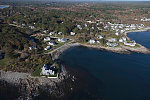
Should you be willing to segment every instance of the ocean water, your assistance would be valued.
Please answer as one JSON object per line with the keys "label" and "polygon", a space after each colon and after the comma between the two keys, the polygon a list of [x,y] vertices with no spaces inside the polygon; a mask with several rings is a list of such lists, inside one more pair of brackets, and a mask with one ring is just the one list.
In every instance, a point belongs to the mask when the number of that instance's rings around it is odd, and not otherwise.
{"label": "ocean water", "polygon": [[143,32],[132,32],[128,34],[128,38],[129,36],[133,41],[134,39],[137,43],[141,44],[146,47],[150,49],[150,30]]}
{"label": "ocean water", "polygon": [[7,8],[10,6],[4,5],[0,5],[0,9]]}
{"label": "ocean water", "polygon": [[[105,51],[102,51],[94,49],[83,47],[73,47],[64,52],[60,57],[60,59],[66,63],[69,67],[75,68],[79,68],[87,70],[91,74],[97,79],[102,81],[104,85],[104,100],[150,100],[150,54],[142,54],[138,53],[126,54],[118,54]],[[139,43],[147,47],[150,47],[150,31],[146,32],[137,32],[128,34],[129,37]],[[94,81],[90,88],[94,88],[95,85],[100,84]],[[86,77],[87,79],[90,77]]]}

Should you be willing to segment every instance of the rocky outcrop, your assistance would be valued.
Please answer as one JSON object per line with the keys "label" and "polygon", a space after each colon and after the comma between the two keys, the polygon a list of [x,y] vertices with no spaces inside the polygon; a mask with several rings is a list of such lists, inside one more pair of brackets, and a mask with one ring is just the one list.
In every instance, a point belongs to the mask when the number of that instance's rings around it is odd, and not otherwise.
{"label": "rocky outcrop", "polygon": [[[59,78],[53,78],[37,77],[30,76],[32,75],[28,73],[17,72],[7,71],[7,72],[0,70],[0,80],[5,86],[6,84],[6,82],[13,85],[13,86],[18,87],[18,89],[21,94],[18,99],[25,99],[23,100],[29,99],[33,99],[31,98],[35,97],[40,94],[40,90],[43,89],[47,89],[45,88],[49,87],[47,91],[52,94],[55,94],[57,86],[57,84],[61,83],[62,82],[66,79],[67,79],[67,72],[65,68],[63,66],[61,72],[58,77]],[[57,93],[61,93],[59,92],[57,91]]]}
{"label": "rocky outcrop", "polygon": [[93,48],[97,49],[104,50],[112,52],[124,54],[128,54],[132,52],[134,52],[148,54],[150,53],[150,50],[146,48],[145,47],[140,45],[140,47],[131,47],[122,45],[119,47],[106,47],[99,45],[88,45],[82,44],[82,46],[90,47]]}

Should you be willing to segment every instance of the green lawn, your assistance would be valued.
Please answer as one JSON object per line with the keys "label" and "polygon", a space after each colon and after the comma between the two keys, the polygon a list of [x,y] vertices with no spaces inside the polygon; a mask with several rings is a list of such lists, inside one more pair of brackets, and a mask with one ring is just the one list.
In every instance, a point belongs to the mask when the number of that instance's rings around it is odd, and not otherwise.
{"label": "green lawn", "polygon": [[13,59],[7,58],[3,58],[5,59],[0,59],[0,67],[5,66],[9,63],[7,62],[9,62]]}
{"label": "green lawn", "polygon": [[49,77],[57,77],[57,74],[53,75],[49,75]]}
{"label": "green lawn", "polygon": [[41,67],[39,66],[38,65],[32,75],[35,76],[40,76],[41,71]]}

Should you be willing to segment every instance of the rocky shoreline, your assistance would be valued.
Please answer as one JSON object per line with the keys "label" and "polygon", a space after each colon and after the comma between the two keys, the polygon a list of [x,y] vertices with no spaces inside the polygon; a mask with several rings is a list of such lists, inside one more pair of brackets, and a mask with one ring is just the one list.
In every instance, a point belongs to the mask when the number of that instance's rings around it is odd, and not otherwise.
{"label": "rocky shoreline", "polygon": [[67,44],[63,45],[64,46],[60,48],[62,49],[57,50],[55,54],[54,59],[59,59],[59,57],[63,52],[72,47],[81,46],[81,44],[79,43],[71,43]]}
{"label": "rocky shoreline", "polygon": [[[35,78],[30,77],[30,75],[25,73],[11,72],[6,72],[0,71],[1,72],[0,81],[0,93],[4,93],[2,94],[6,96],[4,97],[0,95],[0,99],[10,100],[11,97],[11,100],[88,100],[86,99],[95,100],[103,100],[103,85],[102,81],[96,79],[91,75],[84,69],[76,69],[69,67],[64,67],[67,71],[67,75],[65,75],[64,79],[60,81],[57,81],[53,79],[45,78],[42,77],[38,78],[33,77]],[[88,88],[93,86],[93,82],[97,82],[100,83],[96,85],[97,88]],[[100,91],[96,89],[100,87],[101,91]],[[63,65],[67,65],[65,64],[62,62]],[[10,94],[7,95],[8,91]],[[87,76],[91,78],[86,78]],[[22,75],[23,76],[18,76],[18,75]],[[10,83],[10,82],[14,82],[15,83]],[[82,98],[81,95],[84,95]],[[7,92],[5,91],[7,88]],[[85,84],[86,81],[86,86]]]}
{"label": "rocky shoreline", "polygon": [[[40,77],[36,77],[30,76],[32,75],[28,73],[18,72],[7,71],[7,72],[0,70],[0,83],[4,86],[6,86],[6,84],[9,84],[14,87],[17,87],[19,91],[17,91],[21,93],[20,97],[16,98],[18,99],[22,99],[24,100],[29,99],[29,100],[34,98],[32,97],[38,96],[41,88],[46,89],[46,87],[49,87],[49,92],[53,93],[57,92],[55,91],[57,87],[57,84],[59,84],[64,81],[64,80],[68,78],[67,72],[64,66],[62,66],[62,68],[60,69],[62,69],[60,74],[59,74],[58,78],[50,78]],[[2,92],[1,90],[0,92]]]}
{"label": "rocky shoreline", "polygon": [[25,80],[29,80],[36,81],[34,80],[38,81],[37,84],[40,85],[50,85],[52,86],[56,84],[54,83],[58,83],[64,80],[67,75],[67,72],[65,68],[64,67],[60,68],[62,69],[62,71],[59,75],[58,78],[52,78],[38,77],[34,77],[30,74],[29,73],[17,72],[7,71],[7,72],[0,70],[0,80],[3,80],[9,83],[15,84],[18,85],[23,82],[24,83],[26,83]]}
{"label": "rocky shoreline", "polygon": [[80,44],[83,46],[97,49],[104,50],[111,52],[113,52],[123,54],[130,54],[132,52],[141,53],[145,54],[149,54],[150,52],[150,50],[141,45],[140,46],[140,47],[135,48],[121,45],[120,47],[112,47],[114,48],[110,47],[106,47],[99,45],[92,45]]}

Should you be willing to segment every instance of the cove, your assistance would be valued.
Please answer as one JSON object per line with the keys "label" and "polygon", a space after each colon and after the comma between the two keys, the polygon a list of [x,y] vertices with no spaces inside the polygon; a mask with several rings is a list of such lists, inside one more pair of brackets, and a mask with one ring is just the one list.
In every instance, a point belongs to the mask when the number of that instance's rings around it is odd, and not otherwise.
{"label": "cove", "polygon": [[[149,96],[150,90],[150,54],[140,54],[136,53],[128,54],[120,54],[103,51],[98,50],[79,46],[80,47],[74,47],[67,50],[60,56],[60,59],[67,64],[68,67],[85,69],[86,70],[95,77],[103,82],[104,86],[104,100],[150,100],[150,94]],[[150,37],[150,36],[149,32],[145,32],[143,33],[146,35],[141,34],[144,32],[135,32],[135,33],[128,34],[131,39],[135,39],[136,42],[141,43],[144,45],[148,46],[148,41],[150,40],[144,40]],[[96,82],[94,82],[91,88],[99,84]],[[136,34],[136,36],[133,35]]]}
{"label": "cove", "polygon": [[131,32],[126,35],[131,38],[131,39],[136,41],[138,43],[150,49],[150,30],[146,31],[140,32]]}

